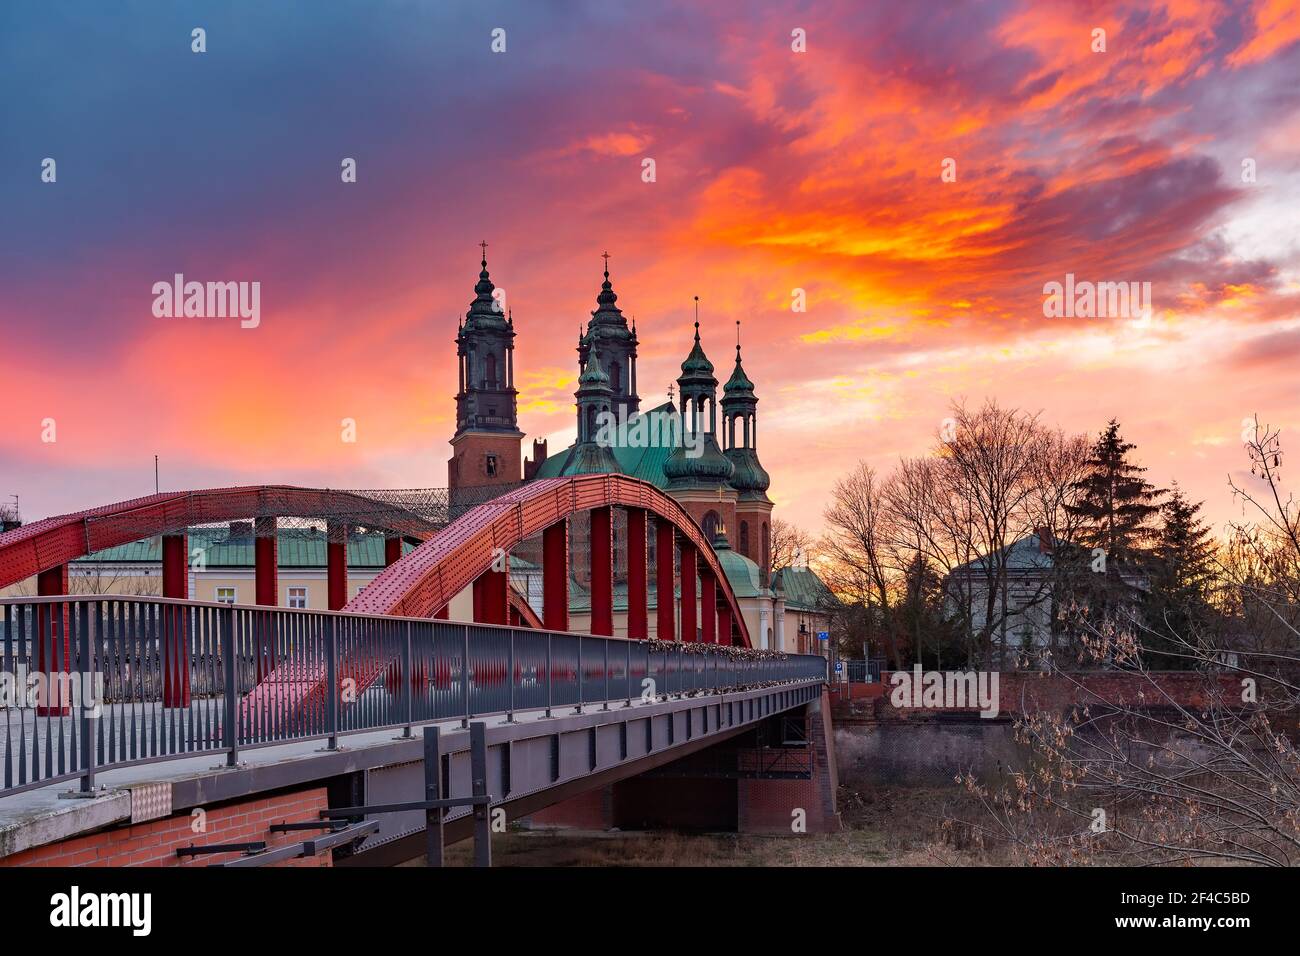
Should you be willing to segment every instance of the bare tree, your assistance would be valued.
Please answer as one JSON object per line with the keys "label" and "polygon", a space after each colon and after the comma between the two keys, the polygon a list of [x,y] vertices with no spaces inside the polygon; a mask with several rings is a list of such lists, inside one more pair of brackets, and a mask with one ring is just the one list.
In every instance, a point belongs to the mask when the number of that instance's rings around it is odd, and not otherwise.
{"label": "bare tree", "polygon": [[[1277,432],[1261,427],[1245,444],[1258,484],[1250,491],[1229,480],[1234,493],[1258,515],[1244,552],[1251,560],[1222,563],[1223,589],[1238,591],[1237,608],[1261,607],[1257,620],[1271,618],[1285,640],[1264,648],[1238,645],[1214,631],[1175,636],[1168,649],[1193,673],[1196,694],[1172,694],[1167,676],[1150,672],[1143,651],[1146,625],[1139,619],[1082,619],[1082,654],[1125,671],[1141,695],[1102,692],[1051,662],[1050,671],[1060,680],[1074,682],[1076,705],[1071,714],[1035,713],[1020,721],[1017,732],[1032,754],[1032,771],[1012,774],[1002,785],[986,786],[967,774],[965,784],[988,808],[987,824],[976,824],[986,836],[1006,840],[1031,863],[1187,864],[1206,860],[1267,865],[1300,865],[1300,755],[1292,738],[1300,697],[1300,634],[1288,596],[1294,593],[1300,562],[1295,503],[1278,488],[1282,454]],[[1260,588],[1261,577],[1274,583]]]}
{"label": "bare tree", "polygon": [[848,604],[865,610],[866,641],[885,644],[896,667],[901,665],[893,612],[895,601],[895,569],[886,563],[887,545],[892,536],[881,483],[874,470],[865,463],[860,463],[855,470],[836,484],[825,517],[830,529],[819,548],[823,556],[828,586]]}
{"label": "bare tree", "polygon": [[809,533],[790,522],[777,518],[772,521],[770,527],[770,544],[771,566],[773,573],[786,567],[797,566],[805,566],[815,559],[817,551],[814,539]]}

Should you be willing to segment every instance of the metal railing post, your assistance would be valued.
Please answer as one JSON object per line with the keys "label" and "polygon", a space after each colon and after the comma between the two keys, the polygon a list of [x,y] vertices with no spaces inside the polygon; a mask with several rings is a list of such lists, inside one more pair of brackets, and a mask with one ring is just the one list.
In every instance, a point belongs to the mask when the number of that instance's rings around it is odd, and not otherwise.
{"label": "metal railing post", "polygon": [[547,692],[545,718],[552,718],[553,688],[552,645],[553,635],[548,631],[547,638],[546,661],[546,686]]}
{"label": "metal railing post", "polygon": [[609,638],[603,638],[604,662],[603,703],[602,710],[609,711],[609,688],[608,684],[609,672]]}
{"label": "metal railing post", "polygon": [[[425,801],[443,800],[441,781],[441,759],[438,727],[434,725],[424,727],[424,761]],[[443,829],[444,811],[442,807],[426,808],[425,815],[426,843],[426,866],[435,868],[443,866],[444,834]]]}
{"label": "metal railing post", "polygon": [[583,663],[583,640],[581,636],[577,637],[578,646],[578,665],[577,669],[578,683],[578,699],[575,713],[579,714],[583,713],[584,682]]}
{"label": "metal railing post", "polygon": [[338,749],[339,711],[338,661],[338,651],[337,618],[330,614],[328,618],[328,632],[326,650],[326,692],[327,698],[326,711],[327,733],[327,749],[334,750]]}
{"label": "metal railing post", "polygon": [[[87,606],[83,604],[78,608],[68,610],[70,616],[80,609],[79,672],[80,677],[81,739],[81,793],[90,794],[94,787],[94,748],[92,744],[93,709],[100,703],[96,701],[88,705],[87,696],[94,693],[94,676],[89,623],[86,612]],[[99,602],[94,602],[97,622]]]}
{"label": "metal railing post", "polygon": [[404,739],[412,737],[413,731],[414,678],[412,642],[412,622],[406,621],[404,659],[402,667],[402,681],[401,686],[406,697],[406,723],[403,734]]}
{"label": "metal railing post", "polygon": [[469,675],[470,671],[469,652],[469,624],[464,625],[462,668],[462,697],[463,709],[462,728],[468,728],[470,716],[470,690]]}
{"label": "metal railing post", "polygon": [[223,745],[227,752],[226,766],[231,767],[238,766],[237,706],[238,690],[236,674],[234,627],[235,608],[230,607],[219,611],[221,618],[221,642],[224,667],[224,738]]}
{"label": "metal railing post", "polygon": [[[471,729],[471,774],[472,796],[476,798],[487,798],[486,725],[482,722],[475,722]],[[474,834],[474,866],[479,867],[491,867],[491,835],[490,818],[491,808],[485,799],[483,802],[476,801],[473,806]]]}
{"label": "metal railing post", "polygon": [[516,698],[515,636],[515,632],[512,628],[509,633],[508,671],[509,675],[509,704],[507,712],[507,723],[513,723]]}
{"label": "metal railing post", "polygon": [[631,643],[630,639],[626,644],[626,655],[625,674],[627,697],[624,707],[631,707],[631,689],[632,685],[631,664]]}

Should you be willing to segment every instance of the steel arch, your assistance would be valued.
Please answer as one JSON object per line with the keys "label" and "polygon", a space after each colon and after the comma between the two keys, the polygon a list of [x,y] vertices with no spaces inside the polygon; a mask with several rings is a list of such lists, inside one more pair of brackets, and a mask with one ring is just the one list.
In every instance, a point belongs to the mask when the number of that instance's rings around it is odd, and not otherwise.
{"label": "steel arch", "polygon": [[717,580],[717,586],[729,604],[744,647],[753,647],[737,600],[711,544],[689,513],[675,500],[650,483],[622,475],[598,474],[537,480],[472,509],[381,572],[345,606],[344,611],[429,618],[492,566],[495,549],[507,550],[572,514],[606,506],[640,507],[671,523],[696,549]]}
{"label": "steel arch", "polygon": [[0,587],[11,585],[46,570],[98,551],[159,534],[182,531],[193,525],[268,516],[285,517],[318,517],[342,513],[353,515],[356,522],[418,539],[426,538],[434,526],[414,512],[351,492],[280,485],[236,487],[161,493],[40,520],[0,535]]}

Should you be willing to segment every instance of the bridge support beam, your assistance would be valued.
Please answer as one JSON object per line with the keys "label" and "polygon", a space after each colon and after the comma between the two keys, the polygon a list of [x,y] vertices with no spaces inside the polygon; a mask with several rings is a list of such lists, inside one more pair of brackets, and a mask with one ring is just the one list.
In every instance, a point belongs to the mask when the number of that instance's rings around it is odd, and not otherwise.
{"label": "bridge support beam", "polygon": [[327,525],[327,593],[329,610],[341,610],[348,602],[348,581],[347,550],[348,528],[346,524],[330,522]]}
{"label": "bridge support beam", "polygon": [[[70,672],[70,640],[67,630],[69,611],[67,605],[42,605],[37,608],[37,641],[36,668],[41,674],[51,675],[57,671]],[[67,563],[39,572],[37,576],[37,596],[55,596],[68,594],[69,569]],[[37,716],[61,716],[71,714],[70,699],[50,699],[49,686],[66,687],[65,683],[46,680],[38,698]]]}
{"label": "bridge support beam", "polygon": [[713,644],[718,642],[717,629],[717,596],[716,579],[712,571],[706,566],[702,566],[699,571],[702,639],[703,643]]}
{"label": "bridge support beam", "polygon": [[488,570],[475,579],[473,586],[474,620],[478,623],[505,625],[509,624],[509,603],[508,596],[509,578],[508,571]]}
{"label": "bridge support beam", "polygon": [[547,630],[568,631],[569,589],[569,551],[567,518],[543,529],[543,623]]}
{"label": "bridge support beam", "polygon": [[669,642],[675,640],[675,593],[674,570],[676,541],[674,527],[668,522],[657,517],[655,524],[656,532],[656,563],[657,617],[656,635],[658,640]]}
{"label": "bridge support beam", "polygon": [[278,605],[278,554],[277,523],[275,517],[258,517],[255,521],[254,555],[255,561],[255,604],[274,607]]}
{"label": "bridge support beam", "polygon": [[647,582],[647,515],[645,509],[629,507],[627,511],[628,520],[627,567],[627,638],[637,640],[648,639]]}
{"label": "bridge support beam", "polygon": [[613,601],[612,508],[600,507],[590,511],[591,564],[591,630],[592,635],[613,636]]}
{"label": "bridge support beam", "polygon": [[697,627],[697,553],[693,544],[683,539],[681,543],[680,570],[681,606],[681,641],[686,642],[697,642],[699,637]]}
{"label": "bridge support beam", "polygon": [[401,536],[391,534],[385,537],[385,566],[390,566],[402,557],[403,541]]}
{"label": "bridge support beam", "polygon": [[[188,616],[184,608],[165,606],[162,610],[163,640],[162,644],[163,708],[188,708],[191,700],[188,629]],[[186,535],[162,535],[162,589],[164,598],[189,599],[188,564],[188,540]]]}

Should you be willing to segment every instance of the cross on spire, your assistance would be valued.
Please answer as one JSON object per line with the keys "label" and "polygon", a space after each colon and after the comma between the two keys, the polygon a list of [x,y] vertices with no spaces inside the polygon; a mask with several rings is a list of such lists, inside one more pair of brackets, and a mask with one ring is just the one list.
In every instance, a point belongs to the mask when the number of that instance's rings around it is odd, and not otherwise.
{"label": "cross on spire", "polygon": [[667,390],[667,395],[670,402],[671,402],[674,396],[674,387],[672,383],[670,383]]}
{"label": "cross on spire", "polygon": [[609,275],[608,268],[608,261],[610,257],[608,252],[606,251],[602,253],[602,257],[604,260],[604,275],[607,279]]}
{"label": "cross on spire", "polygon": [[488,245],[485,240],[480,242],[480,244],[482,251],[482,260],[484,265],[486,265],[486,249]]}

